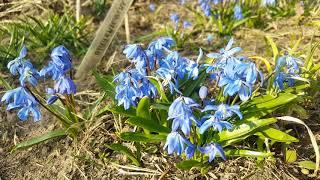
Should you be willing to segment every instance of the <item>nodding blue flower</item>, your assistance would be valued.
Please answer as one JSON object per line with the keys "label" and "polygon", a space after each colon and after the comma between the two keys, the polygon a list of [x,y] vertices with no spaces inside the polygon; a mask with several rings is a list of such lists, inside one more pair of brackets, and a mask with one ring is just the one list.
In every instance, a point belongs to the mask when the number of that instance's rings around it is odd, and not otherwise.
{"label": "nodding blue flower", "polygon": [[168,134],[165,145],[164,144],[164,149],[167,149],[168,153],[169,154],[173,154],[175,152],[177,155],[181,155],[183,152],[185,148],[185,138],[182,136],[177,132],[170,132],[172,133]]}
{"label": "nodding blue flower", "polygon": [[48,95],[50,95],[46,102],[47,102],[47,104],[51,105],[52,104],[57,100],[58,100],[57,92],[53,89],[51,88],[47,88],[46,91]]}
{"label": "nodding blue flower", "polygon": [[243,17],[241,6],[237,5],[235,5],[234,10],[234,17],[236,20],[240,20],[244,18]]}
{"label": "nodding blue flower", "polygon": [[194,80],[198,78],[199,72],[199,62],[203,57],[203,52],[201,48],[199,50],[199,54],[197,59],[196,62],[190,61],[189,60],[189,64],[186,69],[186,70],[190,72],[187,74],[189,74],[188,77],[193,79]]}
{"label": "nodding blue flower", "polygon": [[264,6],[274,6],[276,4],[276,0],[262,0],[261,5]]}
{"label": "nodding blue flower", "polygon": [[226,161],[226,157],[223,149],[219,144],[215,143],[211,143],[209,144],[204,147],[200,147],[198,148],[201,153],[206,154],[209,156],[209,162],[212,162],[215,158],[217,154],[218,153],[224,161],[225,159]]}
{"label": "nodding blue flower", "polygon": [[168,49],[174,45],[175,43],[173,39],[169,37],[161,37],[156,40],[151,42],[148,47],[147,49],[154,54],[155,58],[157,58],[159,59],[163,57],[163,51],[164,49]]}
{"label": "nodding blue flower", "polygon": [[141,83],[140,88],[144,96],[149,96],[147,97],[153,98],[157,96],[157,90],[154,84],[153,84],[146,78],[141,78],[140,81]]}
{"label": "nodding blue flower", "polygon": [[197,146],[191,143],[189,140],[185,139],[186,148],[185,151],[186,157],[187,159],[191,159],[194,155],[195,152],[197,148]]}
{"label": "nodding blue flower", "polygon": [[33,68],[27,67],[25,67],[22,71],[22,72],[19,79],[21,86],[25,86],[25,82],[27,81],[33,86],[37,86],[38,82],[38,78],[39,80],[40,76],[38,72],[38,71]]}
{"label": "nodding blue flower", "polygon": [[201,100],[204,100],[207,96],[208,92],[208,88],[205,86],[201,86],[199,90],[199,96]]}
{"label": "nodding blue flower", "polygon": [[11,61],[7,64],[7,67],[12,75],[18,75],[18,73],[21,74],[23,73],[23,71],[26,67],[33,68],[33,66],[30,61],[29,61],[25,59],[27,55],[27,49],[24,45],[21,50],[18,57]]}
{"label": "nodding blue flower", "polygon": [[212,15],[211,10],[211,1],[213,0],[199,0],[198,2],[200,6],[200,7],[205,15],[207,16],[211,16]]}
{"label": "nodding blue flower", "polygon": [[199,107],[199,103],[198,105],[193,99],[186,97],[180,97],[176,99],[175,99],[171,105],[170,105],[168,113],[168,120],[173,119],[172,126],[172,131],[176,131],[180,128],[187,137],[190,133],[190,129],[193,121],[194,122],[198,125],[198,122],[193,115],[192,107]]}
{"label": "nodding blue flower", "polygon": [[150,3],[149,6],[149,10],[152,12],[154,12],[156,8],[156,5],[154,3]]}
{"label": "nodding blue flower", "polygon": [[284,55],[286,56],[279,57],[276,64],[276,71],[282,71],[286,68],[288,71],[288,73],[299,73],[300,69],[300,65],[304,64],[303,63],[299,58],[296,58],[289,55]]}
{"label": "nodding blue flower", "polygon": [[200,131],[199,129],[200,134],[203,134],[209,127],[213,127],[215,129],[213,130],[218,130],[220,133],[224,128],[228,129],[232,129],[232,124],[224,120],[232,116],[234,113],[238,115],[240,119],[242,119],[242,115],[239,109],[239,106],[235,105],[234,106],[230,106],[223,104],[221,104],[217,106],[212,105],[208,105],[202,110],[205,111],[210,111],[214,110],[215,111],[214,114],[208,114],[202,117],[202,121],[203,123],[200,127]]}
{"label": "nodding blue flower", "polygon": [[118,106],[122,105],[123,104],[125,110],[129,109],[131,105],[132,106],[136,107],[138,99],[142,97],[143,93],[140,89],[139,80],[141,79],[134,79],[139,77],[138,71],[131,70],[131,71],[126,72],[122,72],[114,78],[114,82],[118,82],[119,84],[116,88],[116,94],[115,99],[118,100]]}
{"label": "nodding blue flower", "polygon": [[206,55],[210,58],[218,59],[218,60],[222,62],[220,63],[225,63],[225,61],[233,57],[234,54],[240,52],[241,50],[241,48],[239,47],[232,48],[233,42],[234,42],[233,38],[231,38],[228,43],[226,47],[221,49],[219,53],[210,53]]}
{"label": "nodding blue flower", "polygon": [[214,38],[215,37],[211,34],[209,34],[206,39],[207,43],[209,43],[209,44],[213,42]]}
{"label": "nodding blue flower", "polygon": [[69,51],[62,45],[55,47],[52,51],[51,56],[50,54],[53,63],[58,67],[64,71],[66,72],[67,71],[71,69],[72,67],[71,57]]}
{"label": "nodding blue flower", "polygon": [[127,45],[123,52],[126,56],[127,58],[131,60],[131,61],[137,63],[135,62],[145,61],[145,53],[141,46],[142,45],[134,44],[129,44],[131,45]]}
{"label": "nodding blue flower", "polygon": [[53,80],[58,80],[61,76],[65,74],[65,72],[59,67],[54,64],[53,61],[49,61],[48,66],[47,66],[40,70],[40,73],[39,73],[41,77],[51,76]]}
{"label": "nodding blue flower", "polygon": [[29,118],[30,111],[35,121],[36,121],[40,120],[41,116],[40,109],[39,111],[38,103],[34,97],[23,87],[18,87],[18,88],[11,90],[7,91],[1,99],[1,101],[6,103],[7,105],[8,103],[7,110],[15,109],[19,109],[18,114],[19,119],[23,120],[27,120],[28,116]]}
{"label": "nodding blue flower", "polygon": [[300,72],[300,65],[302,65],[303,64],[301,60],[297,58],[293,57],[289,55],[287,55],[280,57],[277,61],[276,68],[275,66],[275,71],[276,75],[273,83],[275,87],[277,87],[281,90],[285,89],[284,88],[284,82],[288,82],[289,87],[290,86],[293,86],[295,83],[295,77],[300,77],[298,73]]}
{"label": "nodding blue flower", "polygon": [[61,76],[55,83],[54,88],[55,92],[59,93],[60,94],[75,94],[76,92],[76,86],[72,79],[69,77],[65,76]]}
{"label": "nodding blue flower", "polygon": [[180,17],[177,13],[171,13],[170,18],[170,19],[175,25],[178,24]]}
{"label": "nodding blue flower", "polygon": [[192,26],[192,23],[189,21],[185,20],[183,23],[183,28],[186,29]]}

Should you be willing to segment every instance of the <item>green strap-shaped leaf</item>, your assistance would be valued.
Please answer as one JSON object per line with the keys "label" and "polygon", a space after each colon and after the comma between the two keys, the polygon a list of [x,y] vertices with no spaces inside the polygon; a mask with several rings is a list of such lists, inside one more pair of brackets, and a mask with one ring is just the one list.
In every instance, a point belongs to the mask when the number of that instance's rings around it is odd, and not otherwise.
{"label": "green strap-shaped leaf", "polygon": [[139,132],[125,132],[120,134],[120,138],[125,141],[140,142],[161,142],[166,140],[166,135],[158,134],[157,135],[153,134],[147,134]]}
{"label": "green strap-shaped leaf", "polygon": [[261,137],[266,138],[279,142],[298,142],[300,141],[296,138],[286,133],[276,129],[269,127],[264,127],[261,129],[259,129],[259,132],[256,132],[255,135],[257,135]]}
{"label": "green strap-shaped leaf", "polygon": [[144,96],[139,102],[137,107],[136,110],[136,116],[141,117],[145,119],[151,119],[150,110],[150,102],[148,97],[146,96]]}
{"label": "green strap-shaped leaf", "polygon": [[129,124],[134,125],[135,125],[151,132],[164,133],[166,133],[164,134],[170,133],[170,129],[159,124],[156,123],[155,124],[153,120],[141,118],[142,117],[130,117],[127,121]]}
{"label": "green strap-shaped leaf", "polygon": [[207,73],[204,72],[206,71],[202,71],[199,76],[198,79],[189,81],[184,85],[184,89],[183,93],[186,97],[190,97],[192,94],[201,83],[203,83],[206,78],[207,74]]}
{"label": "green strap-shaped leaf", "polygon": [[97,113],[97,116],[100,116],[106,113],[107,112],[111,112],[116,114],[120,114],[127,117],[131,117],[136,116],[136,110],[132,108],[131,108],[127,110],[124,109],[123,106],[117,106],[109,107],[111,106],[106,106]]}
{"label": "green strap-shaped leaf", "polygon": [[234,125],[234,129],[230,131],[226,130],[223,131],[218,133],[214,136],[214,140],[215,139],[220,143],[224,141],[235,139],[250,134],[254,134],[254,130],[261,127],[277,122],[278,121],[274,118],[270,118],[266,119],[258,119],[252,120],[254,119],[248,120],[241,120],[237,123]]}
{"label": "green strap-shaped leaf", "polygon": [[115,143],[114,144],[106,145],[105,145],[106,147],[115,151],[118,152],[125,154],[133,163],[134,164],[137,166],[141,166],[141,164],[140,160],[137,159],[132,151],[127,147],[121,144]]}
{"label": "green strap-shaped leaf", "polygon": [[273,54],[274,61],[276,62],[277,59],[279,54],[279,51],[276,44],[270,36],[265,36],[267,43],[271,46]]}
{"label": "green strap-shaped leaf", "polygon": [[35,145],[43,142],[48,140],[60,137],[66,136],[66,134],[65,130],[61,129],[57,130],[51,131],[47,133],[37,137],[35,137],[29,140],[25,141],[22,142],[18,144],[14,147],[12,151],[20,150],[28,148]]}
{"label": "green strap-shaped leaf", "polygon": [[176,164],[176,167],[182,170],[188,170],[194,167],[200,168],[203,167],[208,166],[208,165],[196,160],[186,160],[182,161]]}
{"label": "green strap-shaped leaf", "polygon": [[263,103],[255,104],[243,110],[242,109],[243,115],[243,119],[247,120],[258,119],[267,115],[271,113],[283,105],[287,104],[288,103],[297,98],[297,96],[293,94],[288,93],[284,93],[279,96],[278,97],[271,100],[267,101]]}
{"label": "green strap-shaped leaf", "polygon": [[225,151],[225,155],[228,156],[234,156],[239,157],[237,156],[244,157],[252,157],[257,158],[255,157],[265,158],[269,157],[273,155],[273,153],[269,152],[263,152],[247,150],[237,149],[226,149]]}
{"label": "green strap-shaped leaf", "polygon": [[112,82],[112,78],[110,77],[104,76],[95,71],[93,71],[93,75],[95,76],[97,84],[102,88],[102,90],[106,92],[109,97],[114,98],[115,96],[115,86]]}

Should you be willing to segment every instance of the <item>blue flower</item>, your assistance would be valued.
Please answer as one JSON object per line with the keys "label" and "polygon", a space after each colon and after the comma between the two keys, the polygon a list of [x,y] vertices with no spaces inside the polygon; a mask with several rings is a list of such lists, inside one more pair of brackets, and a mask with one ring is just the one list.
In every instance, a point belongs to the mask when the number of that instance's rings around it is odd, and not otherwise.
{"label": "blue flower", "polygon": [[199,72],[199,62],[202,58],[203,56],[203,52],[201,48],[199,50],[199,54],[197,59],[196,62],[190,61],[189,60],[189,64],[186,69],[186,70],[190,72],[189,73],[188,77],[193,79],[194,80],[198,78]]}
{"label": "blue flower", "polygon": [[208,88],[205,86],[201,86],[199,90],[199,96],[201,100],[204,100],[207,96],[208,92]]}
{"label": "blue flower", "polygon": [[218,130],[220,133],[224,128],[228,129],[232,129],[232,124],[224,120],[232,116],[234,113],[238,115],[240,119],[242,119],[242,115],[239,109],[239,107],[238,105],[230,106],[223,104],[221,104],[217,106],[212,105],[208,105],[202,110],[203,112],[207,111],[211,111],[213,110],[215,111],[213,115],[212,114],[208,114],[203,117],[202,118],[203,124],[201,125],[199,130],[200,134],[203,134],[209,127],[213,127],[215,129],[213,130]]}
{"label": "blue flower", "polygon": [[137,44],[130,44],[132,45],[127,45],[123,52],[126,56],[129,59],[133,61],[131,62],[136,62],[145,61],[145,53],[141,46]]}
{"label": "blue flower", "polygon": [[168,120],[173,119],[172,124],[172,131],[176,131],[180,128],[184,134],[188,136],[190,133],[190,128],[192,124],[194,121],[197,125],[198,123],[198,122],[193,115],[192,107],[199,107],[199,106],[195,101],[190,98],[186,97],[180,97],[176,99],[175,99],[171,105],[170,105],[168,113]]}
{"label": "blue flower", "polygon": [[47,94],[51,95],[50,96],[47,100],[47,102],[46,100],[47,104],[51,105],[52,104],[57,100],[58,100],[57,92],[53,89],[51,88],[47,88],[46,90]]}
{"label": "blue flower", "polygon": [[116,94],[115,99],[119,100],[118,101],[118,106],[122,105],[123,104],[124,105],[124,109],[126,110],[130,108],[130,106],[136,106],[137,104],[138,99],[142,97],[144,95],[143,94],[139,87],[139,82],[138,84],[139,79],[134,79],[140,76],[138,74],[137,76],[138,71],[130,71],[128,72],[123,72],[118,75],[114,78],[114,81],[119,83],[119,84],[116,88]]}
{"label": "blue flower", "polygon": [[207,55],[210,59],[211,58],[217,59],[222,62],[220,63],[225,63],[225,61],[233,57],[234,54],[240,52],[241,50],[241,48],[239,47],[232,48],[233,43],[233,41],[234,43],[233,38],[231,38],[228,43],[226,47],[221,49],[219,53],[210,53]]}
{"label": "blue flower", "polygon": [[64,71],[66,72],[72,68],[71,57],[69,51],[62,45],[55,47],[52,51],[51,56],[50,54],[53,63],[58,67]]}
{"label": "blue flower", "polygon": [[40,70],[40,73],[39,73],[41,77],[50,76],[51,76],[53,80],[57,80],[66,73],[60,68],[61,67],[56,66],[54,62],[53,61],[49,61],[49,62],[48,66],[47,66]]}
{"label": "blue flower", "polygon": [[154,12],[156,8],[156,5],[154,3],[150,3],[149,6],[149,10],[152,12]]}
{"label": "blue flower", "polygon": [[235,5],[234,10],[234,17],[236,20],[240,20],[243,19],[243,16],[241,7],[239,5]]}
{"label": "blue flower", "polygon": [[302,61],[300,59],[293,57],[289,55],[285,55],[285,56],[280,57],[277,61],[276,65],[275,70],[276,75],[273,83],[275,87],[277,87],[281,90],[285,89],[284,88],[284,83],[287,82],[289,86],[293,86],[295,83],[295,78],[300,77],[298,73],[300,72],[300,65],[302,65]]}
{"label": "blue flower", "polygon": [[71,78],[66,76],[61,76],[55,83],[54,88],[55,92],[56,92],[60,94],[75,94],[76,92],[76,86],[72,79]]}
{"label": "blue flower", "polygon": [[40,120],[41,116],[41,115],[40,111],[38,107],[38,103],[34,97],[24,88],[22,87],[18,87],[18,88],[11,90],[7,91],[1,99],[1,101],[6,103],[7,105],[8,103],[7,110],[15,109],[19,109],[18,114],[19,119],[23,120],[27,120],[28,117],[31,111],[32,116],[33,116],[35,121],[36,121]]}
{"label": "blue flower", "polygon": [[178,154],[176,155],[181,155],[183,152],[185,148],[185,141],[184,137],[183,137],[177,132],[170,132],[172,133],[168,134],[165,145],[164,144],[164,149],[168,149],[168,154],[171,154],[175,152]]}
{"label": "blue flower", "polygon": [[261,5],[264,6],[274,6],[276,4],[276,0],[262,0]]}
{"label": "blue flower", "polygon": [[185,20],[184,22],[183,20],[183,28],[186,29],[192,26],[192,23],[189,21]]}
{"label": "blue flower", "polygon": [[28,81],[31,85],[36,86],[37,86],[38,82],[38,80],[40,76],[38,72],[38,71],[33,68],[27,67],[26,67],[22,70],[22,74],[21,74],[19,79],[21,86],[25,86],[25,82]]}
{"label": "blue flower", "polygon": [[191,143],[189,140],[185,139],[186,148],[185,151],[186,157],[187,159],[191,159],[194,155],[195,152],[197,148],[197,146]]}
{"label": "blue flower", "polygon": [[198,2],[200,6],[200,7],[205,15],[207,16],[211,16],[212,15],[211,10],[211,0],[199,0]]}
{"label": "blue flower", "polygon": [[177,13],[172,13],[171,12],[170,19],[176,26],[178,24],[180,17]]}
{"label": "blue flower", "polygon": [[215,158],[217,154],[217,153],[221,156],[223,160],[226,160],[226,158],[223,148],[219,144],[215,143],[211,143],[209,144],[204,147],[200,147],[198,148],[201,153],[206,154],[209,156],[209,162],[212,162]]}
{"label": "blue flower", "polygon": [[209,43],[209,44],[213,42],[214,38],[215,37],[211,34],[209,34],[206,39],[207,43]]}
{"label": "blue flower", "polygon": [[174,45],[174,40],[172,38],[168,37],[161,37],[156,40],[151,42],[148,47],[147,49],[151,52],[153,53],[154,57],[159,59],[163,57],[163,51],[164,49],[168,49]]}
{"label": "blue flower", "polygon": [[18,75],[18,73],[21,74],[23,73],[23,71],[26,67],[33,68],[33,65],[29,62],[31,61],[26,60],[25,58],[27,54],[27,48],[24,46],[23,46],[20,52],[18,57],[11,61],[7,64],[7,67],[12,75]]}

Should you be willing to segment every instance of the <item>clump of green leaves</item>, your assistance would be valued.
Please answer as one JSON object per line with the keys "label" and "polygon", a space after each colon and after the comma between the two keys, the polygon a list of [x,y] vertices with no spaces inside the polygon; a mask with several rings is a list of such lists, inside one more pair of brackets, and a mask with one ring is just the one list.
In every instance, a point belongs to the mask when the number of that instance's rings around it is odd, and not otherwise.
{"label": "clump of green leaves", "polygon": [[24,44],[28,44],[29,50],[37,56],[31,55],[35,64],[42,64],[47,59],[51,49],[61,44],[63,44],[70,50],[72,54],[78,57],[84,54],[89,42],[87,37],[89,32],[87,31],[88,20],[83,18],[77,22],[72,14],[68,13],[61,15],[50,13],[46,18],[42,17],[27,16],[16,21],[7,23],[0,27],[0,37],[2,37],[0,43],[0,68],[2,68],[11,60],[18,56],[19,52],[18,51]]}

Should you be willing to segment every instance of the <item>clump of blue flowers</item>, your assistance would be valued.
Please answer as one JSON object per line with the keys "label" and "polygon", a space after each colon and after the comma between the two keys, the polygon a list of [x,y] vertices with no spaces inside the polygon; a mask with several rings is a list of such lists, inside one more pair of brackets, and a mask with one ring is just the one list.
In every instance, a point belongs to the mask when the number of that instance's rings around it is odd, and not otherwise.
{"label": "clump of blue flowers", "polygon": [[[63,119],[51,108],[49,106],[59,99],[68,107],[74,104],[72,95],[76,93],[76,86],[71,77],[72,66],[71,57],[67,49],[63,46],[59,46],[53,49],[51,55],[50,54],[51,59],[49,62],[48,66],[44,67],[42,70],[38,71],[27,58],[27,48],[23,46],[18,57],[15,59],[9,62],[7,66],[11,74],[18,77],[20,86],[15,89],[9,90],[5,93],[1,99],[1,101],[7,103],[7,110],[19,109],[17,116],[22,120],[27,120],[30,115],[33,117],[34,121],[39,121],[41,117],[40,105],[61,119]],[[50,96],[45,103],[44,101],[43,94],[40,94],[38,86],[39,85],[39,81],[45,79],[45,77],[50,77],[54,82],[54,88],[47,88],[46,93]],[[74,111],[74,108],[69,108]]]}
{"label": "clump of blue flowers", "polygon": [[[113,79],[117,83],[115,99],[118,101],[118,105],[128,109],[132,107],[136,107],[142,97],[146,96],[156,101],[161,97],[160,94],[164,93],[169,94],[172,98],[172,102],[168,109],[167,120],[171,130],[167,137],[164,147],[169,153],[184,156],[189,159],[202,154],[208,156],[209,163],[214,160],[217,154],[224,159],[226,158],[223,148],[219,143],[211,140],[201,142],[196,138],[201,135],[205,136],[227,130],[233,129],[233,124],[229,119],[240,120],[243,118],[239,104],[248,100],[253,96],[253,89],[258,86],[260,76],[260,85],[263,84],[263,76],[254,63],[250,59],[236,55],[241,51],[241,47],[233,47],[233,39],[230,39],[226,47],[215,53],[208,53],[207,57],[211,60],[206,63],[201,62],[205,54],[200,48],[198,57],[195,61],[182,56],[179,52],[172,50],[175,42],[170,38],[166,37],[162,37],[149,44],[145,49],[143,45],[137,44],[127,45],[123,52],[129,60],[130,64],[126,69]],[[203,83],[196,93],[191,96],[187,96],[183,93],[190,87],[184,86],[182,82],[189,81],[196,81],[201,77],[208,77],[201,82]],[[156,88],[155,78],[161,87]]]}

